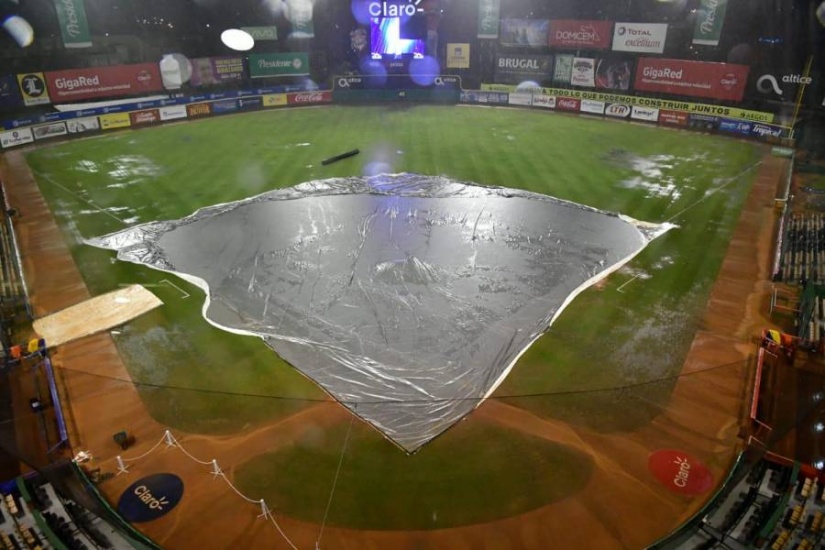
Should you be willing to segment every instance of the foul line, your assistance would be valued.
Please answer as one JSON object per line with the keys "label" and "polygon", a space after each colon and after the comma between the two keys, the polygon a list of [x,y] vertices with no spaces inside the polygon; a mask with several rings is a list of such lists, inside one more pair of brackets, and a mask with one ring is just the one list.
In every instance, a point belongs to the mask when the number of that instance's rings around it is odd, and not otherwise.
{"label": "foul line", "polygon": [[686,207],[666,220],[665,223],[673,221],[674,219],[718,192],[739,180],[744,175],[762,165],[762,161],[761,160],[747,168],[738,174],[732,177],[724,184],[708,192],[701,198]]}
{"label": "foul line", "polygon": [[39,176],[56,186],[62,189],[80,201],[84,202],[98,211],[111,217],[124,225],[128,225],[125,221],[106,210],[98,206],[90,200],[86,199],[59,183],[49,176],[44,174],[39,174]]}

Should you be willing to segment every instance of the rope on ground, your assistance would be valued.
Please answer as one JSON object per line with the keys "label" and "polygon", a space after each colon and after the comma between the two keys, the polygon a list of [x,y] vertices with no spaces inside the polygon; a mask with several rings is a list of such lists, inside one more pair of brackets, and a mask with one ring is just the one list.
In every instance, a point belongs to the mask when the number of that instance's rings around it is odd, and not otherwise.
{"label": "rope on ground", "polygon": [[316,541],[316,549],[320,549],[320,543],[323,532],[331,506],[344,457],[347,449],[352,427],[355,419],[355,414],[352,414],[339,459],[339,460],[328,501]]}
{"label": "rope on ground", "polygon": [[[257,500],[248,497],[238,490],[230,480],[225,475],[218,465],[216,460],[208,461],[203,461],[197,458],[187,451],[168,429],[155,445],[150,450],[136,457],[124,459],[118,455],[119,468],[122,473],[128,472],[123,465],[127,462],[133,462],[146,457],[158,448],[160,444],[166,442],[168,446],[173,447],[178,449],[191,460],[201,465],[209,465],[213,467],[212,474],[216,477],[220,476],[234,493],[249,503],[259,505],[262,510],[262,514],[258,517],[268,517],[282,537],[293,550],[298,550],[294,543],[290,540],[277,522],[265,503],[263,499]],[[340,471],[341,463],[339,460],[338,472]],[[339,473],[336,471],[336,482]],[[347,441],[349,438],[349,429],[347,435]],[[345,440],[344,451],[347,444]],[[330,504],[332,499],[332,495],[330,495]],[[329,511],[329,503],[326,510]],[[350,430],[352,426],[352,421],[351,419]],[[326,513],[324,519],[326,522]]]}

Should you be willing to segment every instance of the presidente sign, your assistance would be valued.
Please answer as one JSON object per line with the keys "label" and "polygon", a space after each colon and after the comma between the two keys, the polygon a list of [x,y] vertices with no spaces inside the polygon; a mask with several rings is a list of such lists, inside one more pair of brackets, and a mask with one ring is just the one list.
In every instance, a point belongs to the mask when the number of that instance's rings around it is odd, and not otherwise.
{"label": "presidente sign", "polygon": [[691,96],[733,101],[741,101],[745,91],[749,67],[744,65],[654,58],[639,58],[634,82],[635,90],[687,96]]}
{"label": "presidente sign", "polygon": [[701,0],[701,6],[697,11],[694,31],[693,44],[713,46],[718,46],[724,21],[727,4],[727,0]]}
{"label": "presidente sign", "polygon": [[629,23],[625,22],[617,22],[614,31],[612,47],[613,51],[619,51],[643,53],[663,53],[667,34],[668,24]]}
{"label": "presidente sign", "polygon": [[251,78],[281,77],[279,76],[303,76],[309,74],[309,67],[308,54],[304,52],[298,53],[283,53],[251,54],[249,57],[249,69]]}
{"label": "presidente sign", "polygon": [[163,87],[158,65],[154,63],[144,63],[140,64],[108,66],[48,72],[44,75],[51,100],[55,103],[116,96],[141,94],[149,92],[161,91]]}
{"label": "presidente sign", "polygon": [[64,46],[67,48],[80,48],[92,46],[89,33],[85,10],[84,0],[54,0],[56,14],[57,14]]}
{"label": "presidente sign", "polygon": [[608,49],[610,45],[612,22],[608,21],[573,20],[550,20],[550,38],[549,43],[550,47],[600,49]]}
{"label": "presidente sign", "polygon": [[[645,108],[671,110],[705,114],[768,123],[772,123],[775,118],[773,113],[748,110],[720,105],[703,104],[674,100],[666,100],[653,98],[571,89],[563,89],[542,87],[535,89],[545,95],[552,96],[566,96],[570,98],[604,101],[608,103],[622,103]],[[481,88],[486,91],[509,92],[517,91],[515,86],[500,84],[482,84]]]}

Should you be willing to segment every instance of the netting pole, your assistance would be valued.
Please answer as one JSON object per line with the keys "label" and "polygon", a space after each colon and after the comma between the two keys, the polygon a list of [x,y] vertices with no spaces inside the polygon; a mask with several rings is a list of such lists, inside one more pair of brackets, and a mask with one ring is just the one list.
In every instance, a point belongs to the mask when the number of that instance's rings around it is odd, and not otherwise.
{"label": "netting pole", "polygon": [[169,447],[173,447],[177,444],[174,438],[169,430],[166,430],[165,435],[165,441],[167,446]]}
{"label": "netting pole", "polygon": [[266,518],[270,515],[270,511],[265,502],[263,498],[261,499],[260,500],[261,510],[261,514],[256,517],[260,518]]}
{"label": "netting pole", "polygon": [[224,475],[221,469],[218,464],[216,459],[213,459],[212,464],[213,469],[212,469],[211,473],[213,476],[213,478]]}

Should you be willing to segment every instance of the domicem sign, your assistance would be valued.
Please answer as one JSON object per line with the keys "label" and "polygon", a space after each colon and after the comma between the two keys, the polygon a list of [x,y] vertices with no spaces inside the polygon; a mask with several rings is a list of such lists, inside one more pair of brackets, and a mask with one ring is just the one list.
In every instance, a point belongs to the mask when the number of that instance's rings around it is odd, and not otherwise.
{"label": "domicem sign", "polygon": [[610,43],[612,22],[608,21],[564,20],[550,20],[550,31],[549,46],[554,47],[600,49],[609,49]]}

